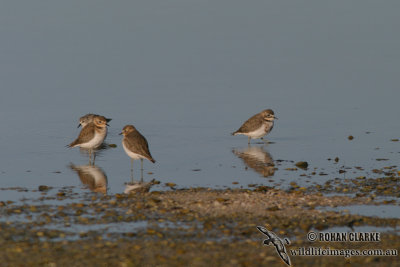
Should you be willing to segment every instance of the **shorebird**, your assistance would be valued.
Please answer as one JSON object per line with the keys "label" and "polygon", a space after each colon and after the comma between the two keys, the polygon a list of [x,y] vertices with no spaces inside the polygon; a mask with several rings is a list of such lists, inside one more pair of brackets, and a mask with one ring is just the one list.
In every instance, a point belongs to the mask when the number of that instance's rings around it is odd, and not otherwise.
{"label": "shorebird", "polygon": [[95,155],[92,149],[98,148],[103,142],[106,137],[107,133],[107,119],[103,116],[95,115],[92,122],[88,123],[85,127],[83,127],[77,139],[68,145],[68,147],[78,147],[90,150],[89,151],[89,162],[91,162],[91,157],[92,151],[94,155],[92,160],[94,165]]}
{"label": "shorebird", "polygon": [[122,140],[122,144],[124,149],[126,153],[131,159],[131,177],[133,183],[133,161],[140,159],[141,161],[141,178],[143,181],[143,159],[147,159],[153,163],[156,163],[152,156],[150,152],[148,147],[148,143],[145,137],[132,125],[127,125],[121,130],[123,131],[119,134],[124,136]]}
{"label": "shorebird", "polygon": [[254,115],[245,122],[243,124],[238,130],[232,133],[232,135],[240,135],[240,134],[248,136],[248,144],[250,144],[250,140],[259,138],[263,139],[263,137],[271,131],[274,125],[274,120],[278,118],[274,116],[274,112],[270,109],[266,109],[259,113]]}
{"label": "shorebird", "polygon": [[[85,115],[81,117],[80,116],[78,128],[82,126],[82,128],[84,127],[91,122],[93,122],[93,119],[97,116],[101,116],[97,114],[92,114],[90,113]],[[107,123],[111,121],[113,119],[109,118],[105,118]]]}

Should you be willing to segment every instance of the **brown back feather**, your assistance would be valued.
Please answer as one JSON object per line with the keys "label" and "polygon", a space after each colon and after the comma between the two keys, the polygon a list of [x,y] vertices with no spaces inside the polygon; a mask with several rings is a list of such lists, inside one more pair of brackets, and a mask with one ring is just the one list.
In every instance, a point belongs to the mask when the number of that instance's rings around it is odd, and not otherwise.
{"label": "brown back feather", "polygon": [[257,114],[256,114],[250,118],[245,122],[243,124],[238,130],[233,133],[233,134],[238,133],[244,133],[251,132],[259,128],[263,121],[262,115],[259,113]]}
{"label": "brown back feather", "polygon": [[81,131],[77,139],[75,140],[70,144],[67,146],[71,147],[88,142],[89,141],[94,137],[95,133],[95,125],[92,121],[91,123],[87,124]]}
{"label": "brown back feather", "polygon": [[126,147],[133,152],[137,154],[139,154],[145,157],[152,162],[155,163],[155,161],[152,156],[149,150],[148,143],[145,137],[142,135],[137,130],[128,134],[124,140],[125,144]]}

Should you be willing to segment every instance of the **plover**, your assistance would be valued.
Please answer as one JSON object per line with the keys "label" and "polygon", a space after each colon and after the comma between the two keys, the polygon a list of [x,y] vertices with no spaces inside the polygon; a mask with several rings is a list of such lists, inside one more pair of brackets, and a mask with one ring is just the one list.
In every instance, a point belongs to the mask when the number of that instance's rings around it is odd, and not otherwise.
{"label": "plover", "polygon": [[[70,147],[79,147],[90,150],[89,151],[90,162],[91,160],[91,155],[94,149],[99,147],[103,142],[107,135],[107,119],[103,116],[95,115],[92,122],[88,123],[85,127],[83,127],[77,139],[67,146]],[[94,164],[95,154],[93,158],[93,162]]]}
{"label": "plover", "polygon": [[143,179],[143,159],[147,159],[153,163],[156,163],[152,156],[149,150],[148,143],[145,137],[132,125],[126,125],[120,134],[124,136],[122,140],[122,144],[124,149],[126,153],[131,159],[131,171],[132,183],[133,181],[133,161],[140,159],[141,161],[141,179]]}
{"label": "plover", "polygon": [[274,115],[274,112],[270,109],[266,109],[250,118],[245,122],[243,124],[238,130],[232,133],[232,135],[240,135],[240,134],[248,136],[248,143],[250,144],[250,139],[256,139],[261,138],[267,134],[271,131],[274,125],[274,120],[277,119]]}
{"label": "plover", "polygon": [[[94,116],[99,116],[101,115],[93,114],[90,113],[85,115],[81,117],[80,116],[78,128],[82,126],[82,128],[86,126],[89,123],[94,121],[92,120],[96,117]],[[109,118],[105,118],[107,123],[111,121],[113,119]]]}

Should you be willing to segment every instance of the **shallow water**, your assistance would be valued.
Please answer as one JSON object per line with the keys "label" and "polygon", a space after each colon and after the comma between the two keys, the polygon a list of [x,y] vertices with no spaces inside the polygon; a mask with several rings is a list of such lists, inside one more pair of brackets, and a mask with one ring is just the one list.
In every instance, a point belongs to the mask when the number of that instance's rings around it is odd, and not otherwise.
{"label": "shallow water", "polygon": [[352,206],[335,207],[333,208],[329,207],[325,207],[321,208],[321,210],[326,211],[336,211],[345,213],[358,215],[365,216],[376,216],[382,218],[389,218],[398,217],[395,215],[399,214],[400,210],[400,206],[396,205],[383,205],[379,206],[379,210],[378,208],[370,205],[350,205]]}
{"label": "shallow water", "polygon": [[[387,1],[383,4],[373,1],[336,1],[329,4],[311,1],[301,3],[225,1],[183,1],[174,0],[115,3],[104,1],[70,1],[63,3],[27,2],[23,5],[12,2],[5,3],[0,12],[0,34],[2,38],[0,69],[1,90],[0,107],[0,120],[3,126],[0,138],[0,188],[20,187],[30,189],[26,193],[3,189],[0,200],[14,200],[33,197],[32,189],[45,185],[57,188],[74,186],[84,192],[91,190],[69,166],[88,164],[87,156],[65,146],[78,136],[78,117],[90,112],[112,117],[107,142],[118,146],[100,152],[95,163],[107,178],[107,194],[122,193],[130,179],[130,161],[122,149],[119,133],[125,124],[134,124],[147,139],[156,164],[145,161],[145,180],[157,179],[162,183],[154,189],[169,189],[164,182],[177,183],[176,187],[202,186],[219,188],[240,187],[256,184],[286,188],[294,181],[301,186],[320,184],[332,178],[376,177],[370,170],[396,165],[400,158],[400,142],[390,141],[399,137],[398,107],[400,76],[399,31],[398,1]],[[267,139],[274,143],[265,145],[254,140],[249,148],[246,137],[229,135],[249,117],[266,108],[272,108],[279,119]],[[308,170],[290,171],[296,161],[308,161]],[[140,177],[139,162],[135,162],[135,179]],[[350,167],[344,175],[338,171]],[[352,142],[346,138],[350,135],[354,136]],[[271,168],[270,161],[274,162],[276,169]],[[338,157],[339,163],[330,160]],[[361,172],[355,166],[365,168]]]}

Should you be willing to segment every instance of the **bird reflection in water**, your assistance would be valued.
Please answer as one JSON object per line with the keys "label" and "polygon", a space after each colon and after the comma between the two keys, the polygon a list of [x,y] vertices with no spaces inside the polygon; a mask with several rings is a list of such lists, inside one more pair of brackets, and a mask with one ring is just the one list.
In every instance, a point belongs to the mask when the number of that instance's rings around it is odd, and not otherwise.
{"label": "bird reflection in water", "polygon": [[246,166],[251,168],[264,177],[269,177],[274,175],[276,169],[271,155],[266,151],[262,145],[262,147],[256,146],[249,146],[248,147],[239,149],[233,149],[233,153],[241,159],[243,160]]}
{"label": "bird reflection in water", "polygon": [[69,167],[77,173],[82,183],[83,184],[87,186],[91,191],[100,193],[107,194],[107,186],[108,182],[107,177],[105,173],[100,167],[93,165],[83,165],[77,166],[71,163]]}
{"label": "bird reflection in water", "polygon": [[154,179],[149,182],[144,182],[143,180],[139,181],[133,181],[133,179],[130,183],[126,183],[124,192],[125,194],[136,193],[144,193],[149,192],[151,187],[155,184],[155,179]]}

